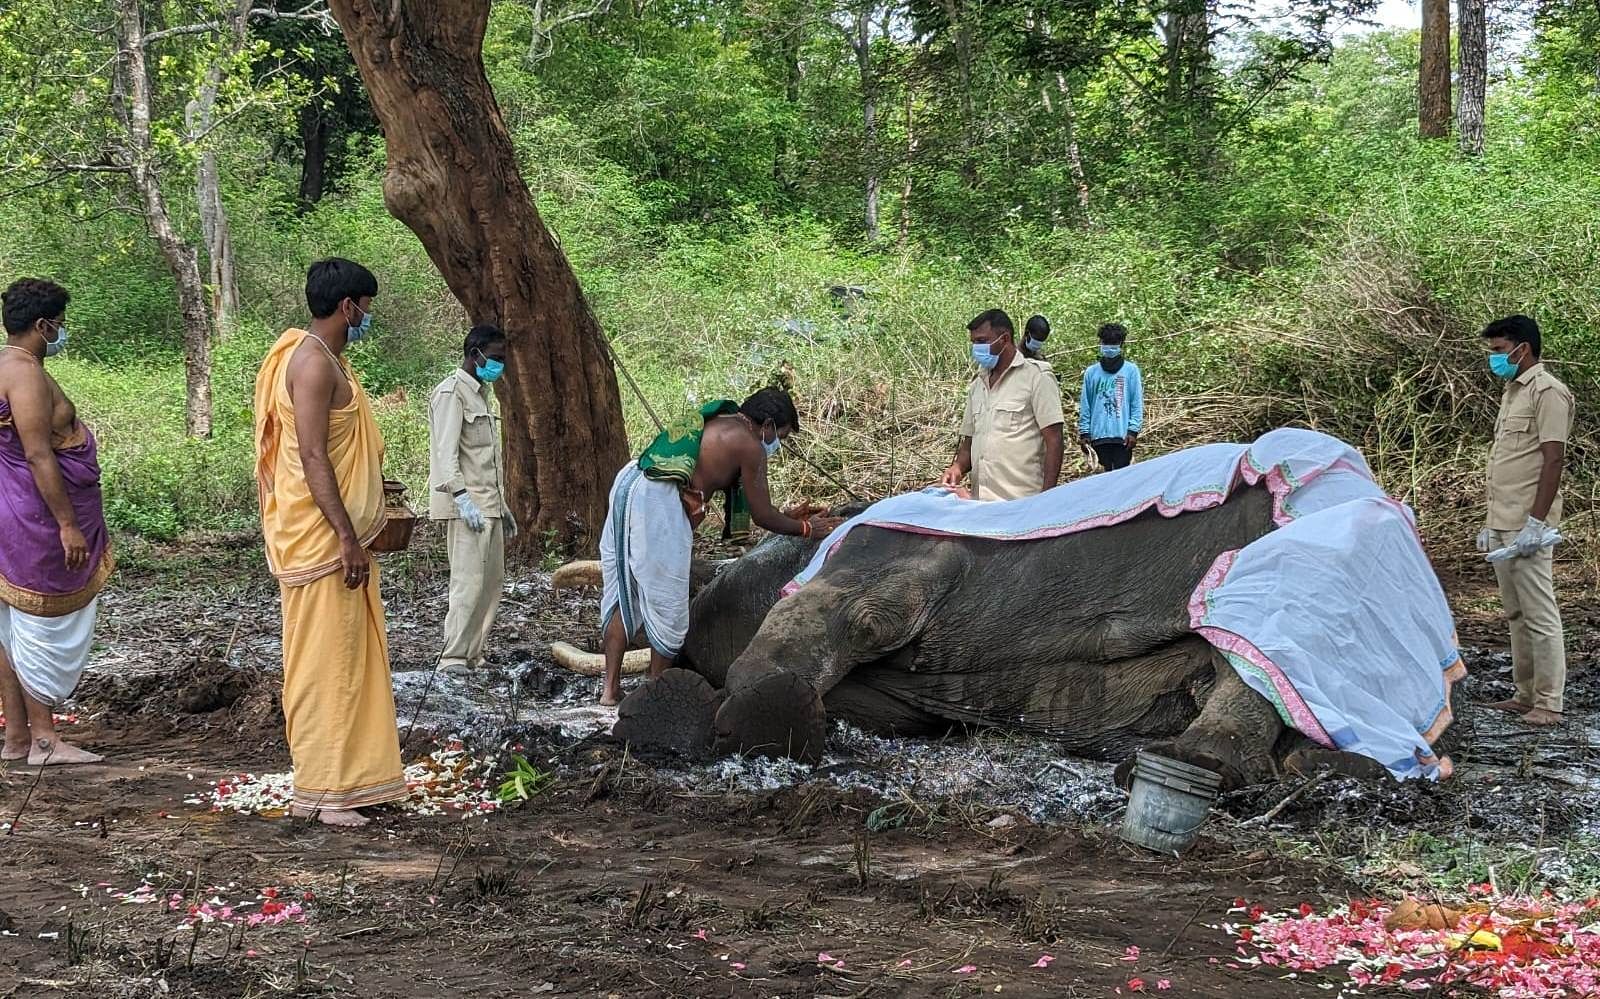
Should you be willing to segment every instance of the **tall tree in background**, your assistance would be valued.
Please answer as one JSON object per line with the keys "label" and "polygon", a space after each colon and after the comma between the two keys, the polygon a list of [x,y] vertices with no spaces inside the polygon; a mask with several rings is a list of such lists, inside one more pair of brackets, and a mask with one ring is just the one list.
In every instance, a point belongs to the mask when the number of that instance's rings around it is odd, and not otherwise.
{"label": "tall tree in background", "polygon": [[186,432],[192,437],[209,437],[212,430],[211,351],[213,329],[195,247],[178,233],[163,193],[152,119],[155,104],[146,57],[153,35],[147,35],[142,0],[117,0],[115,79],[112,105],[116,117],[122,124],[125,140],[114,154],[138,193],[152,238],[156,241],[176,284],[183,327],[186,386]]}
{"label": "tall tree in background", "polygon": [[1457,111],[1458,141],[1463,152],[1473,157],[1483,152],[1487,76],[1486,0],[1458,0],[1459,35],[1458,48],[1460,88]]}
{"label": "tall tree in background", "polygon": [[506,378],[496,384],[504,411],[508,495],[526,539],[549,534],[566,543],[586,542],[600,533],[612,479],[628,455],[617,382],[606,342],[567,259],[537,212],[483,66],[482,46],[490,8],[490,0],[333,0],[332,8],[350,46],[386,138],[388,165],[383,188],[389,212],[414,231],[450,288],[475,322],[494,322],[505,331],[510,345]]}
{"label": "tall tree in background", "polygon": [[1418,97],[1419,131],[1423,138],[1441,138],[1449,135],[1451,114],[1451,59],[1450,0],[1421,0],[1422,23]]}

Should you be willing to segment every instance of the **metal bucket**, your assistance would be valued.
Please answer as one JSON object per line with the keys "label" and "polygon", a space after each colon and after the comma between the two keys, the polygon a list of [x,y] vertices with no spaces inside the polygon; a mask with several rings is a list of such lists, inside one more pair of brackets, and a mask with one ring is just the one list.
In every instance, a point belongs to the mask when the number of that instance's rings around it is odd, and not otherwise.
{"label": "metal bucket", "polygon": [[1130,798],[1119,837],[1125,841],[1166,854],[1180,854],[1191,846],[1218,795],[1222,779],[1219,774],[1165,757],[1140,751],[1137,755],[1131,783]]}

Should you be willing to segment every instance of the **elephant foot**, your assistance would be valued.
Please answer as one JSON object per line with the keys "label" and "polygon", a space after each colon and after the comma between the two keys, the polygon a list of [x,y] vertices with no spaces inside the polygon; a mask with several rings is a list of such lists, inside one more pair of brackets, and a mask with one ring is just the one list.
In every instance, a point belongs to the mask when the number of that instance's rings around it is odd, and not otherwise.
{"label": "elephant foot", "polygon": [[728,695],[715,715],[716,749],[719,755],[741,754],[774,757],[787,757],[809,763],[818,762],[822,757],[826,732],[826,712],[821,699],[808,681],[788,671],[774,671]]}
{"label": "elephant foot", "polygon": [[666,670],[661,677],[643,684],[622,700],[618,708],[618,719],[612,731],[614,737],[638,748],[670,752],[693,757],[704,756],[710,751],[713,741],[713,722],[723,696],[697,673],[677,668]]}
{"label": "elephant foot", "polygon": [[[1225,792],[1274,779],[1279,773],[1274,747],[1285,727],[1271,704],[1242,681],[1232,667],[1217,656],[1216,681],[1196,720],[1178,737],[1146,745],[1145,751],[1218,773],[1222,779],[1221,790]],[[1114,773],[1118,784],[1127,787],[1133,764],[1132,757],[1121,764]]]}

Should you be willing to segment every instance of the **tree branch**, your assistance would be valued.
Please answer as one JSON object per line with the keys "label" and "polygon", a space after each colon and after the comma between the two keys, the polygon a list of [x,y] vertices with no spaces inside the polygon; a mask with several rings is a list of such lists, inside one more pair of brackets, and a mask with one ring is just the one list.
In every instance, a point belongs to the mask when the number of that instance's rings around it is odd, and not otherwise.
{"label": "tree branch", "polygon": [[[277,21],[305,21],[320,24],[325,34],[331,34],[336,28],[336,23],[325,4],[325,0],[315,1],[293,12],[281,12],[273,8],[254,8],[247,13],[246,20]],[[173,27],[151,32],[144,37],[144,46],[148,48],[155,43],[172,37],[219,33],[231,27],[230,21],[212,21]]]}

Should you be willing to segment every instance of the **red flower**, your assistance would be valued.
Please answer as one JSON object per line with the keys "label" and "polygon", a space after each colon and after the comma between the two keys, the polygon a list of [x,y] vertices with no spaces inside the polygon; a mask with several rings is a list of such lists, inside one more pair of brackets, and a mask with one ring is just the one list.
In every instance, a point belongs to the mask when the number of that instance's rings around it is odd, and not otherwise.
{"label": "red flower", "polygon": [[1248,918],[1252,921],[1260,921],[1266,914],[1264,907],[1258,905],[1251,907],[1248,913]]}
{"label": "red flower", "polygon": [[1127,986],[1130,991],[1137,992],[1143,992],[1145,989],[1145,982],[1139,978],[1133,978],[1128,981]]}
{"label": "red flower", "polygon": [[314,901],[314,893],[310,891],[305,891],[302,896],[302,900],[307,902]]}
{"label": "red flower", "polygon": [[1252,927],[1244,927],[1240,929],[1238,936],[1239,940],[1246,942],[1253,940],[1254,934]]}
{"label": "red flower", "polygon": [[1315,909],[1308,903],[1301,903],[1298,908],[1299,913],[1303,918],[1313,916]]}

